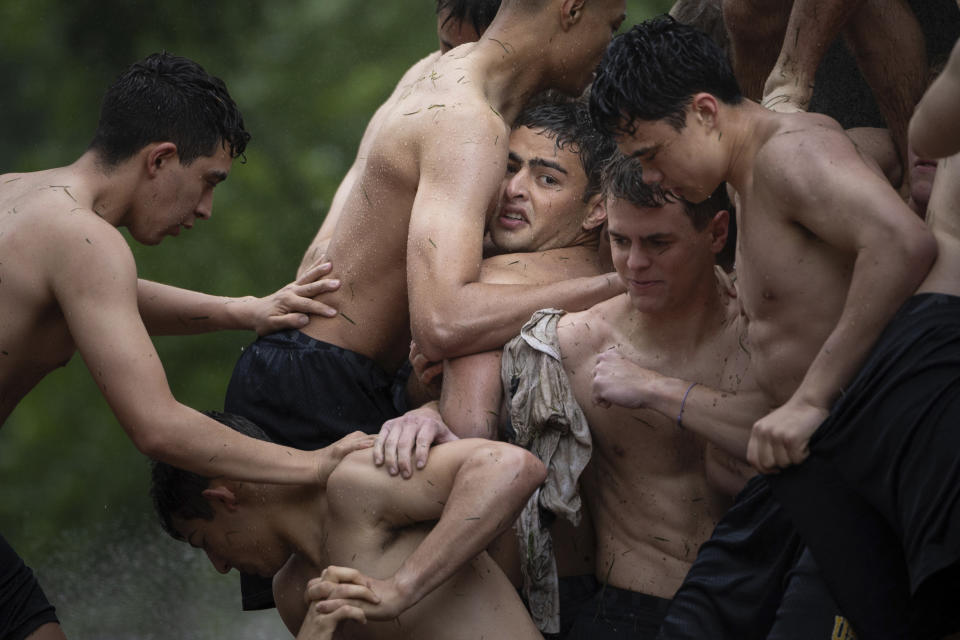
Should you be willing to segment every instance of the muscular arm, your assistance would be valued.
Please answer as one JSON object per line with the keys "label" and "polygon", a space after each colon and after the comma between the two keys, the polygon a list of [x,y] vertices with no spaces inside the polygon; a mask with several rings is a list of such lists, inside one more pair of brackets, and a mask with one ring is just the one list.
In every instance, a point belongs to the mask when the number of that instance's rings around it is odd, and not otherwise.
{"label": "muscular arm", "polygon": [[424,354],[433,361],[499,348],[515,334],[536,309],[553,306],[574,310],[584,309],[620,291],[617,277],[609,275],[575,279],[543,286],[498,285],[479,282],[486,212],[499,190],[506,166],[508,130],[492,111],[478,122],[475,116],[466,119],[450,117],[432,138],[424,141],[425,147],[421,155],[421,177],[411,216],[408,244],[408,282],[412,334]]}
{"label": "muscular arm", "polygon": [[793,212],[793,222],[805,227],[825,243],[856,255],[850,286],[837,324],[824,342],[792,397],[781,407],[755,424],[748,451],[749,461],[763,471],[803,461],[809,437],[826,416],[835,399],[852,378],[888,320],[925,277],[937,253],[932,235],[887,183],[860,161],[847,137],[831,136],[820,139],[819,144],[791,146],[791,153],[780,155],[798,170],[786,177],[775,161],[769,166],[770,192],[777,193]]}
{"label": "muscular arm", "polygon": [[909,126],[909,140],[914,150],[920,157],[933,158],[941,158],[949,156],[960,151],[960,122],[957,117],[958,109],[960,105],[960,40],[952,50],[947,64],[943,71],[931,85],[917,105]]}
{"label": "muscular arm", "polygon": [[211,477],[223,475],[240,479],[288,483],[317,483],[321,453],[300,451],[247,438],[177,402],[170,392],[162,366],[144,327],[137,306],[137,282],[133,258],[121,235],[98,219],[78,222],[59,231],[50,245],[59,249],[50,264],[49,281],[80,353],[120,423],[136,446],[145,455]]}
{"label": "muscular arm", "polygon": [[474,437],[496,439],[501,402],[503,397],[500,373],[502,351],[498,350],[448,360],[444,364],[444,377],[439,406],[439,410],[445,424],[458,436],[463,438]]}
{"label": "muscular arm", "polygon": [[865,0],[794,0],[780,54],[765,84],[763,94],[763,105],[780,111],[788,105],[794,109],[806,110],[812,97],[815,73],[825,52],[841,32],[854,13],[863,4]]}
{"label": "muscular arm", "polygon": [[642,367],[612,349],[599,355],[595,367],[593,381],[593,398],[595,402],[611,404],[632,408],[650,408],[674,420],[681,416],[682,427],[699,435],[725,452],[742,460],[746,460],[747,445],[752,424],[770,409],[752,380],[742,385],[737,392],[718,390],[699,383],[666,376]]}
{"label": "muscular arm", "polygon": [[366,579],[369,590],[352,588],[342,589],[332,580],[315,579],[307,587],[307,597],[312,600],[327,599],[323,605],[331,610],[344,604],[353,604],[362,608],[368,619],[392,619],[418,602],[483,550],[493,539],[510,525],[529,496],[545,477],[544,466],[529,452],[511,445],[478,439],[469,439],[439,445],[432,454],[430,465],[409,480],[401,481],[369,466],[338,469],[338,483],[358,490],[357,496],[342,496],[354,503],[353,509],[362,508],[396,527],[437,520],[432,529],[391,578],[384,580]]}

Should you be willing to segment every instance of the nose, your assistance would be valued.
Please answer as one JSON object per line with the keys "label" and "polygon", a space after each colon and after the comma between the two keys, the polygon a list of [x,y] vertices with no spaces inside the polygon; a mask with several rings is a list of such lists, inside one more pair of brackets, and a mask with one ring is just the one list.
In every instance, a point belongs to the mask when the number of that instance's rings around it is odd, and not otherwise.
{"label": "nose", "polygon": [[211,218],[212,214],[213,193],[211,189],[204,193],[197,205],[195,212],[196,217],[202,219],[207,220]]}
{"label": "nose", "polygon": [[505,197],[509,200],[518,199],[527,199],[528,193],[526,183],[525,169],[521,169],[512,175],[507,176],[505,181],[504,192]]}
{"label": "nose", "polygon": [[632,271],[640,271],[649,267],[651,262],[647,253],[638,243],[635,243],[630,250],[627,261],[627,268]]}
{"label": "nose", "polygon": [[207,550],[205,551],[208,557],[208,558],[218,572],[222,574],[228,574],[232,567],[231,564],[211,551]]}

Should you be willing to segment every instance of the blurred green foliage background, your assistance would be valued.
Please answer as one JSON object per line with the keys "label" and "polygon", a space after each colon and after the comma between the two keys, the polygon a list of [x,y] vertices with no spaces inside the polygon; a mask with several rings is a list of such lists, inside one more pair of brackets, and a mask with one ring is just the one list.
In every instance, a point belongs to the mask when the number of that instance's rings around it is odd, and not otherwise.
{"label": "blurred green foliage background", "polygon": [[[366,122],[408,66],[437,47],[433,0],[378,2],[339,0],[165,0],[33,1],[0,0],[0,172],[36,170],[70,163],[84,151],[95,126],[102,92],[126,66],[154,51],[165,50],[194,59],[225,80],[253,136],[245,165],[236,164],[227,183],[217,189],[213,219],[158,247],[133,246],[141,277],[221,295],[268,294],[292,279],[301,256],[322,221],[336,187],[352,161]],[[77,556],[130,564],[132,555],[111,549],[118,540],[161,537],[150,521],[147,463],[125,436],[77,356],[66,367],[48,376],[21,404],[0,431],[0,531],[30,563],[52,578],[64,580]],[[234,361],[253,334],[227,333],[154,339],[176,398],[195,408],[220,408]],[[137,635],[106,634],[96,612],[69,602],[56,601],[71,637],[154,637],[141,617]],[[626,26],[669,9],[671,0],[629,0]],[[94,580],[110,580],[110,570],[84,567]],[[160,629],[158,637],[214,637],[205,633],[179,636]],[[184,546],[191,561],[206,562]],[[54,600],[59,590],[46,586]]]}

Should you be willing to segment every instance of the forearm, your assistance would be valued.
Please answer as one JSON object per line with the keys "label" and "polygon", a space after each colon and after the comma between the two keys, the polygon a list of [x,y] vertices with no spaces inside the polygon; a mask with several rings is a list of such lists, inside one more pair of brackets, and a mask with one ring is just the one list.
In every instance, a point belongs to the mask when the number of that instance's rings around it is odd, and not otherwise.
{"label": "forearm", "polygon": [[444,377],[439,409],[444,423],[460,438],[478,437],[496,440],[500,406],[503,394],[500,375],[501,351],[491,351],[446,361],[444,365]]}
{"label": "forearm", "polygon": [[518,333],[523,325],[537,309],[552,307],[573,311],[586,309],[623,291],[622,285],[615,273],[567,280],[543,286],[507,285],[472,282],[457,286],[438,284],[411,288],[411,323],[413,335],[421,350],[430,360],[437,361],[500,348]]}
{"label": "forearm", "polygon": [[222,476],[241,480],[282,484],[310,484],[318,482],[318,458],[316,453],[285,447],[245,436],[171,399],[169,403],[151,403],[144,401],[136,416],[118,414],[118,418],[139,450],[149,457],[209,477]]}
{"label": "forearm", "polygon": [[487,547],[490,542],[512,524],[523,505],[545,476],[544,466],[529,452],[507,445],[491,443],[477,449],[460,465],[440,519],[431,531],[395,574],[394,580],[409,606],[419,601]]}
{"label": "forearm", "polygon": [[839,35],[851,17],[863,4],[865,0],[794,0],[783,43],[774,71],[812,82],[824,53]]}
{"label": "forearm", "polygon": [[732,392],[719,390],[692,381],[663,377],[648,386],[645,395],[647,406],[677,421],[677,427],[688,430],[702,437],[724,452],[742,460],[746,460],[746,451],[753,423],[771,409],[759,390]]}
{"label": "forearm", "polygon": [[152,335],[188,335],[220,330],[234,329],[238,330],[251,329],[237,305],[242,299],[210,295],[140,279],[138,283],[138,307],[148,332]]}

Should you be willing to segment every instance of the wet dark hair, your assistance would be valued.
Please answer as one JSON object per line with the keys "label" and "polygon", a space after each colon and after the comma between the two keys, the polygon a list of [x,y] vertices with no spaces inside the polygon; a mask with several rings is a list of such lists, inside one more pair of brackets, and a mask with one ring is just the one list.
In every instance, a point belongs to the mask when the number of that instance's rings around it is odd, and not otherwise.
{"label": "wet dark hair", "polygon": [[529,103],[514,123],[514,128],[525,127],[553,138],[558,149],[566,149],[578,155],[582,167],[587,178],[587,184],[581,199],[586,203],[595,195],[601,192],[601,181],[603,166],[617,150],[612,139],[602,134],[594,127],[590,118],[588,103],[585,98],[571,98],[552,91],[543,94]]}
{"label": "wet dark hair", "polygon": [[719,211],[732,209],[726,189],[726,183],[722,183],[708,198],[701,202],[695,203],[676,198],[672,193],[662,190],[658,184],[650,185],[643,182],[640,162],[636,159],[621,154],[614,157],[604,165],[602,176],[602,186],[605,197],[625,200],[637,207],[646,208],[658,208],[673,202],[681,202],[696,231],[702,231]]}
{"label": "wet dark hair", "polygon": [[591,90],[590,111],[597,127],[608,135],[633,135],[633,122],[666,120],[678,131],[684,127],[686,108],[690,103],[693,95],[699,92],[708,92],[724,103],[739,104],[742,96],[726,55],[710,37],[693,27],[679,23],[670,16],[661,16],[636,25],[625,33],[615,37],[606,51],[599,67]]}
{"label": "wet dark hair", "polygon": [[478,34],[482,34],[492,22],[500,6],[500,0],[437,0],[436,14],[445,10],[449,12],[443,24],[445,25],[452,20],[460,21],[470,24]]}
{"label": "wet dark hair", "polygon": [[[163,530],[178,541],[183,538],[176,530],[173,523],[173,518],[213,520],[214,514],[213,510],[206,498],[202,494],[209,486],[210,478],[158,461],[151,461],[151,480],[150,497]],[[204,414],[245,435],[261,440],[271,441],[264,431],[250,420],[237,415],[213,411],[205,411]]]}
{"label": "wet dark hair", "polygon": [[103,99],[98,126],[89,148],[97,153],[101,162],[108,167],[114,167],[150,143],[168,141],[176,143],[180,164],[188,165],[199,156],[213,156],[220,144],[226,144],[232,158],[243,154],[250,137],[244,126],[242,115],[227,90],[223,81],[210,75],[197,63],[189,59],[163,52],[153,54],[131,66],[109,87]]}

